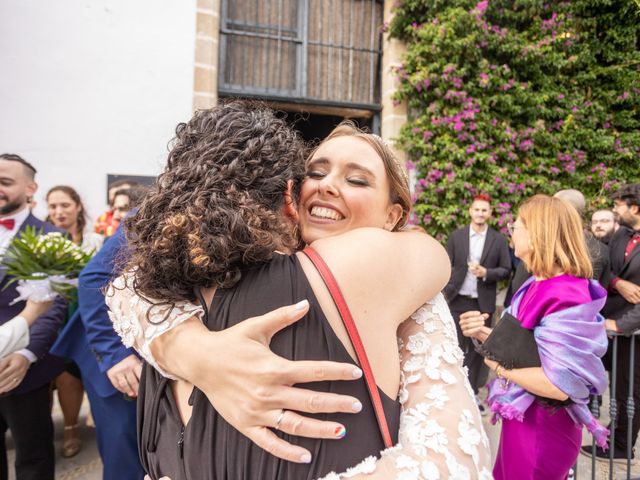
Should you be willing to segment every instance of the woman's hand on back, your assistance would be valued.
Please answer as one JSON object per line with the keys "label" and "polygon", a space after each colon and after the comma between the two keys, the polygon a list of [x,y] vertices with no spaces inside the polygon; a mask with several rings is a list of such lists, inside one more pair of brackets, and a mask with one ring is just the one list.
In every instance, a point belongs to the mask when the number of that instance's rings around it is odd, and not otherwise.
{"label": "woman's hand on back", "polygon": [[[322,361],[291,361],[278,356],[269,349],[270,339],[279,331],[303,317],[308,312],[308,302],[304,301],[294,306],[283,307],[258,317],[251,318],[223,331],[211,332],[196,319],[188,320],[154,340],[151,345],[152,352],[162,368],[194,384],[205,393],[216,410],[232,425],[259,446],[274,455],[289,461],[303,463],[311,462],[311,453],[306,449],[290,444],[276,435],[273,430],[277,426],[280,431],[293,435],[317,438],[340,439],[344,428],[338,423],[307,418],[295,412],[320,413],[336,412],[357,413],[362,407],[357,398],[293,387],[298,384],[331,380],[354,380],[362,375],[361,370],[353,365]],[[172,341],[180,337],[180,341]]]}

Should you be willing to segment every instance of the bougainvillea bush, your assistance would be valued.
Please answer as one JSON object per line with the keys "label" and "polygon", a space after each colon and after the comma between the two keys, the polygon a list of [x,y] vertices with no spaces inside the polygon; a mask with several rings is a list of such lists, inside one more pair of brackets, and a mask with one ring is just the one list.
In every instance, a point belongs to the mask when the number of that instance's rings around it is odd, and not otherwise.
{"label": "bougainvillea bush", "polygon": [[640,181],[640,18],[635,0],[574,0],[562,2],[527,0],[405,0],[396,6],[394,20],[388,27],[391,35],[402,40],[408,48],[404,60],[396,70],[400,83],[395,100],[408,102],[410,118],[397,140],[410,159],[408,167],[416,172],[416,221],[441,239],[468,220],[467,209],[473,195],[483,191],[493,196],[496,226],[503,231],[522,200],[535,193],[552,193],[562,188],[577,188],[587,195],[591,208],[608,205],[607,195],[622,183]]}

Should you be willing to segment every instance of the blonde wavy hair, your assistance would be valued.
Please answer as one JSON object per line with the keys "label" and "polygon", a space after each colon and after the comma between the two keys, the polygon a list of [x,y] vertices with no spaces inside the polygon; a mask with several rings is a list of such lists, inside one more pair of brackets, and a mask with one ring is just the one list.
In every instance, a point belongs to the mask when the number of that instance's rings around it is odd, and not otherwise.
{"label": "blonde wavy hair", "polygon": [[582,222],[580,216],[574,207],[565,201],[545,195],[535,195],[525,202],[518,211],[518,216],[523,224],[527,228],[532,248],[526,264],[530,272],[537,277],[548,278],[553,277],[557,267],[564,273],[583,278],[591,278],[593,274],[591,259],[586,245]]}

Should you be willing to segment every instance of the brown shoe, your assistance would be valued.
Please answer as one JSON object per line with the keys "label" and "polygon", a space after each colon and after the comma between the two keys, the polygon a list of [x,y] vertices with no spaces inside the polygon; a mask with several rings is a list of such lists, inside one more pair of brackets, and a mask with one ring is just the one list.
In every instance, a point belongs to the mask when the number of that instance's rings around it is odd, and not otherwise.
{"label": "brown shoe", "polygon": [[82,446],[82,442],[79,437],[79,433],[78,424],[73,425],[64,427],[63,438],[63,442],[61,454],[63,458],[69,458],[75,456],[80,450]]}

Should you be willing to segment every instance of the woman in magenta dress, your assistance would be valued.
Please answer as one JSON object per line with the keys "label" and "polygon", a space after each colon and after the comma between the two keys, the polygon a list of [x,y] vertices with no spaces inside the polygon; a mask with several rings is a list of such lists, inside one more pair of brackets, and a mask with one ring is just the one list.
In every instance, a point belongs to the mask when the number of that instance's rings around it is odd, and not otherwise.
{"label": "woman in magenta dress", "polygon": [[[581,219],[573,207],[561,200],[542,195],[536,195],[523,204],[511,229],[516,255],[524,261],[532,275],[515,295],[512,305],[507,311],[517,318],[523,327],[533,330],[541,360],[542,367],[509,369],[485,358],[485,363],[496,372],[498,378],[490,384],[488,401],[495,420],[502,419],[500,443],[493,472],[495,479],[543,480],[561,480],[566,478],[579,453],[583,424],[594,435],[599,445],[605,445],[608,432],[592,416],[587,406],[589,395],[603,392],[607,385],[607,378],[600,359],[608,347],[602,318],[598,313],[606,299],[606,292],[592,278],[592,268],[584,238]],[[479,312],[466,312],[460,319],[462,332],[483,342],[492,331],[483,325],[485,317]]]}

